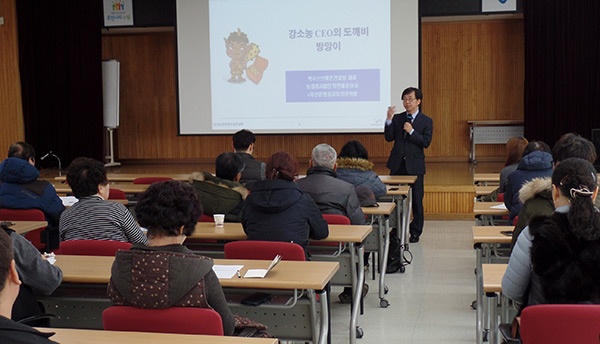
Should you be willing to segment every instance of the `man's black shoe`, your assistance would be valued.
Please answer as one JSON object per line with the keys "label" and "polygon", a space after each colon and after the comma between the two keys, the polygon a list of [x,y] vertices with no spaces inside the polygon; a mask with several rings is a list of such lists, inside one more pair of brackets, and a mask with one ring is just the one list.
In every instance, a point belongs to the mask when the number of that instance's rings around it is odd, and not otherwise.
{"label": "man's black shoe", "polygon": [[419,241],[419,237],[417,236],[411,235],[409,239],[409,242],[412,243],[418,243]]}

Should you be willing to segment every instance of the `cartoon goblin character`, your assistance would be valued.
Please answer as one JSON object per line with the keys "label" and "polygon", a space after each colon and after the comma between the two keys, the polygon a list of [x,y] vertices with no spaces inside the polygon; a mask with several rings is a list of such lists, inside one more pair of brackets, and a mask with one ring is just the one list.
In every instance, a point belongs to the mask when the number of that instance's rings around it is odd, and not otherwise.
{"label": "cartoon goblin character", "polygon": [[238,28],[237,31],[231,33],[227,39],[225,39],[226,51],[227,55],[231,58],[230,67],[231,78],[228,80],[229,82],[240,83],[246,81],[242,76],[247,66],[248,59],[246,59],[249,48],[249,41],[247,35]]}

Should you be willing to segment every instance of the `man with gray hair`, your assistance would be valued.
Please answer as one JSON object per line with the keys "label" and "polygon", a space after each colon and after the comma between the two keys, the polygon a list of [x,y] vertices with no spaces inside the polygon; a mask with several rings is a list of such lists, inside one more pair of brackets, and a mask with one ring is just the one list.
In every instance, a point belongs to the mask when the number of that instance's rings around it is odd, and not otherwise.
{"label": "man with gray hair", "polygon": [[[313,148],[306,177],[301,179],[297,182],[300,189],[311,196],[319,208],[322,214],[338,214],[348,217],[352,225],[361,225],[365,224],[365,216],[361,208],[360,203],[353,184],[337,178],[336,170],[337,166],[337,153],[330,145],[323,143]],[[352,303],[352,289],[347,287],[338,297],[342,303]],[[368,285],[365,283],[363,291],[363,298],[368,291]]]}
{"label": "man with gray hair", "polygon": [[309,194],[317,204],[322,214],[338,214],[346,216],[350,219],[351,223],[356,225],[365,224],[365,217],[362,211],[358,197],[356,193],[354,185],[337,178],[335,170],[337,166],[336,162],[337,154],[335,150],[328,144],[322,143],[313,148],[306,177],[299,180],[298,185],[302,191]]}

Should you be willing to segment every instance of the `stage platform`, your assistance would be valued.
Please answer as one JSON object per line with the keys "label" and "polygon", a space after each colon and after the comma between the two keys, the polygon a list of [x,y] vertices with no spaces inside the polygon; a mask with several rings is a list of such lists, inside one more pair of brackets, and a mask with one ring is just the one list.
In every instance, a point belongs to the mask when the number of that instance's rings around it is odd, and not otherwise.
{"label": "stage platform", "polygon": [[[498,173],[503,166],[503,162],[480,162],[476,164],[471,164],[467,162],[427,162],[427,172],[425,176],[425,186],[424,207],[426,219],[445,220],[469,220],[473,219],[472,211],[474,198],[473,173]],[[106,168],[111,173],[188,173],[205,170],[214,172],[214,164],[181,162],[139,163],[125,162],[120,166]],[[55,169],[43,169],[41,178],[51,179],[59,174]],[[379,174],[389,174],[384,162],[376,162],[375,171]],[[300,174],[306,174],[307,164],[303,163],[300,169]]]}

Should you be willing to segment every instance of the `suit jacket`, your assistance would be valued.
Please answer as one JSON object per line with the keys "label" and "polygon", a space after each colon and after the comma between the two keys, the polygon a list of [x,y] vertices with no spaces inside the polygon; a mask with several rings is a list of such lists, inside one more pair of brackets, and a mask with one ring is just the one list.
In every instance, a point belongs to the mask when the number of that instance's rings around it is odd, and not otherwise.
{"label": "suit jacket", "polygon": [[404,124],[407,120],[407,111],[393,116],[391,125],[385,125],[384,133],[386,141],[390,142],[394,140],[394,145],[391,151],[386,167],[393,171],[397,171],[401,164],[403,158],[406,158],[406,168],[408,173],[414,175],[425,175],[425,158],[424,149],[429,147],[432,138],[433,126],[432,119],[420,111],[412,124],[414,131],[411,136],[403,130]]}

